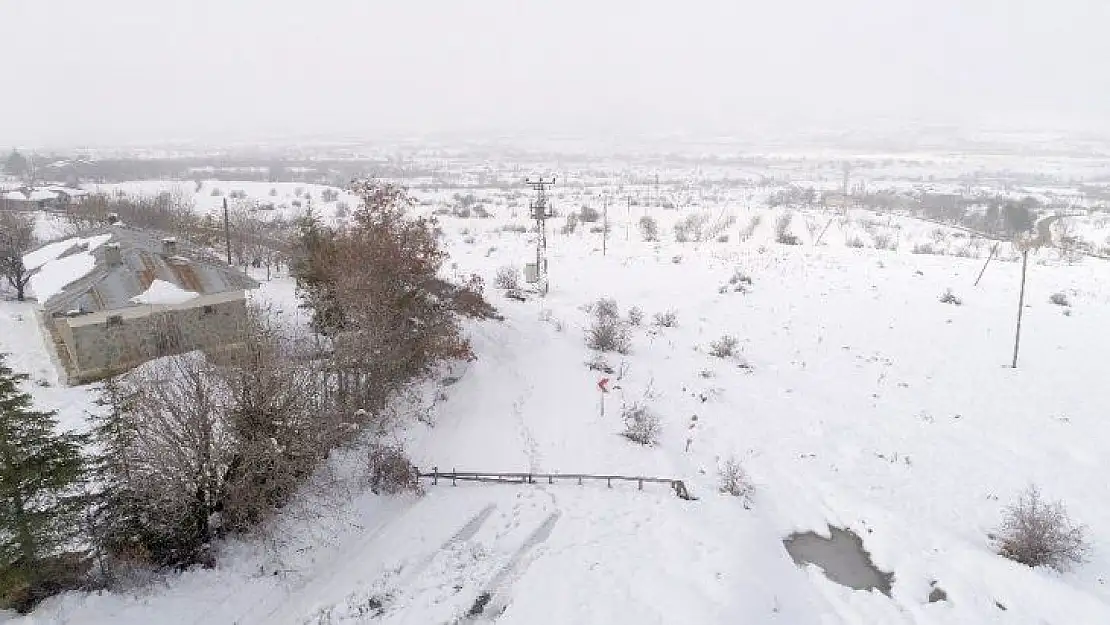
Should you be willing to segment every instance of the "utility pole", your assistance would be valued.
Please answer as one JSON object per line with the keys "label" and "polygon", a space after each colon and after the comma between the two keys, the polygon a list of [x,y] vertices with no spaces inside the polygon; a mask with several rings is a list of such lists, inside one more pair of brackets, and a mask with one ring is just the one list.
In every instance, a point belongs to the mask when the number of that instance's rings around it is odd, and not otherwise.
{"label": "utility pole", "polygon": [[1024,303],[1027,263],[1029,250],[1027,246],[1023,251],[1022,270],[1022,278],[1019,298],[1019,302],[1012,364],[1012,368],[1016,369],[1018,361],[1019,347]]}
{"label": "utility pole", "polygon": [[609,230],[608,213],[609,199],[608,195],[605,195],[603,202],[603,256],[607,256],[607,242]]}
{"label": "utility pole", "polygon": [[227,198],[225,196],[222,202],[225,234],[227,263],[230,267],[232,264],[229,219],[229,214]]}
{"label": "utility pole", "polygon": [[548,278],[548,270],[546,254],[547,241],[546,232],[546,219],[550,218],[552,214],[548,204],[547,189],[555,184],[555,176],[547,179],[542,176],[536,179],[527,178],[525,182],[536,192],[536,197],[530,204],[533,219],[537,222],[537,239],[535,273],[538,291],[541,295],[546,295],[549,289]]}
{"label": "utility pole", "polygon": [[631,201],[630,196],[626,196],[626,242],[630,241]]}

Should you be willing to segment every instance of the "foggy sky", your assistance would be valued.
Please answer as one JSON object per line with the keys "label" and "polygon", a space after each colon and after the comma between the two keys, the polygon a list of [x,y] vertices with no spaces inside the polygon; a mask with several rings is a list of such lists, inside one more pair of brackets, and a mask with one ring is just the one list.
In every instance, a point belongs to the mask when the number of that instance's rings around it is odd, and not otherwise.
{"label": "foggy sky", "polygon": [[64,145],[175,140],[231,141],[319,133],[372,136],[376,133],[505,132],[658,133],[676,131],[726,134],[760,126],[864,124],[875,118],[933,122],[1107,123],[1110,113],[1110,2],[1102,0],[481,0],[0,0],[0,79],[0,145]]}

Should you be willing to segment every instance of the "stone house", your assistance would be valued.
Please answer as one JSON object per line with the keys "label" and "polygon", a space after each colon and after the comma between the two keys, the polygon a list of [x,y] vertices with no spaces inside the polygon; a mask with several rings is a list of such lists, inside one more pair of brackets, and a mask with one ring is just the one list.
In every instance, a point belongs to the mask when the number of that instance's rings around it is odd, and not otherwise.
{"label": "stone house", "polygon": [[40,305],[43,325],[54,345],[55,352],[70,384],[83,384],[122,372],[155,358],[201,349],[211,353],[238,347],[247,323],[246,293],[260,284],[206,251],[151,232],[115,224],[83,237],[52,243],[26,255],[23,262],[33,272],[29,286]]}

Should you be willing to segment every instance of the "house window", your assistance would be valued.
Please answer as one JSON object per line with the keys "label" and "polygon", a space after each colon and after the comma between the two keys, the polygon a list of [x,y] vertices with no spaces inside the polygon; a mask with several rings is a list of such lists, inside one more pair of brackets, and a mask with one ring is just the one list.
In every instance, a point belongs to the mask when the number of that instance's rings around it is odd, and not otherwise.
{"label": "house window", "polygon": [[215,311],[213,306],[209,305],[205,305],[202,309],[202,313],[206,315],[214,314]]}
{"label": "house window", "polygon": [[121,315],[110,315],[107,319],[107,326],[119,326],[123,324],[123,319]]}

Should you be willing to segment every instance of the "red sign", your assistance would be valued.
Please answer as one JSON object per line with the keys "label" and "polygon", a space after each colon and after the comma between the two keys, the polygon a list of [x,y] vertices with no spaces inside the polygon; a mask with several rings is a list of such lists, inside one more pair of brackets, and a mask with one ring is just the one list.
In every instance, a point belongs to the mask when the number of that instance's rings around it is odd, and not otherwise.
{"label": "red sign", "polygon": [[604,393],[608,393],[609,391],[608,387],[609,379],[608,377],[600,379],[597,385],[600,391]]}

